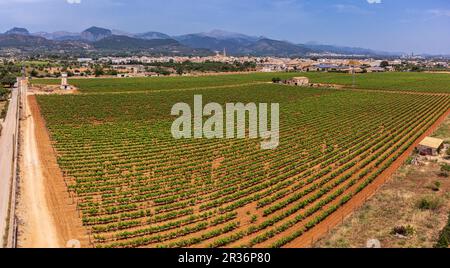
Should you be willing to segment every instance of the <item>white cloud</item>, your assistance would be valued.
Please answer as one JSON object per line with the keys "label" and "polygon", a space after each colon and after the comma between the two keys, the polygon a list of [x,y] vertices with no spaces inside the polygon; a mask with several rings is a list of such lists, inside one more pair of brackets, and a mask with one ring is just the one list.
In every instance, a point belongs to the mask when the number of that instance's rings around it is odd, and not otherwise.
{"label": "white cloud", "polygon": [[370,4],[381,4],[382,2],[382,0],[368,0],[366,1]]}
{"label": "white cloud", "polygon": [[81,0],[66,0],[68,4],[81,4]]}
{"label": "white cloud", "polygon": [[427,10],[427,13],[437,17],[450,17],[450,10],[440,9],[429,9],[431,10]]}

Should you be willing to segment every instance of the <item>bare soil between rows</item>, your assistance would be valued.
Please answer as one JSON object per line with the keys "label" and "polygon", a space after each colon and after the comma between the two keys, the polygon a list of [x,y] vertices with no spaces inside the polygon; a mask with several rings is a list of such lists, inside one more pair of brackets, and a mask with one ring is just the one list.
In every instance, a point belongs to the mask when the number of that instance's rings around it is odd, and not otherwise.
{"label": "bare soil between rows", "polygon": [[386,170],[369,185],[353,197],[344,205],[335,212],[313,228],[302,235],[285,246],[287,248],[306,248],[313,247],[314,243],[330,232],[332,228],[334,228],[343,223],[345,219],[353,214],[358,209],[363,206],[366,201],[375,195],[378,190],[387,182],[392,179],[392,177],[396,171],[400,168],[421,141],[426,137],[431,135],[446,119],[450,114],[450,108],[420,137],[416,140],[412,146],[407,150]]}
{"label": "bare soil between rows", "polygon": [[[52,218],[49,222],[53,222],[57,233],[58,247],[65,247],[68,240],[76,239],[81,242],[82,247],[89,247],[89,241],[86,228],[83,227],[74,203],[72,198],[69,196],[63,175],[57,163],[56,154],[53,147],[43,118],[40,112],[35,96],[29,96],[28,101],[32,116],[35,121],[35,138],[37,141],[39,163],[42,170],[45,199]],[[349,216],[377,192],[379,188],[385,184],[407,159],[417,145],[424,137],[428,136],[435,131],[440,124],[450,115],[450,110],[448,110],[406,151],[386,170],[372,183],[354,197],[347,203],[315,227],[290,243],[285,247],[294,248],[299,248],[312,247],[315,242],[325,235],[330,232],[330,229],[335,227],[342,223],[345,218]],[[26,232],[22,233],[22,237],[33,237],[33,232],[26,233],[27,229],[23,228]],[[30,244],[29,247],[34,247],[39,245]]]}

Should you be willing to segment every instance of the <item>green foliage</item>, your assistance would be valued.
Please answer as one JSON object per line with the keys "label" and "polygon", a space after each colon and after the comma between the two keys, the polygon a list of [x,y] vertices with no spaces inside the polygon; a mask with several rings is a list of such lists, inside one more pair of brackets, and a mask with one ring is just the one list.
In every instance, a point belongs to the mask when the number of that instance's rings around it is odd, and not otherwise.
{"label": "green foliage", "polygon": [[441,167],[441,171],[444,172],[450,172],[450,165],[448,164],[442,164]]}
{"label": "green foliage", "polygon": [[[284,73],[256,73],[240,75],[232,75],[210,76],[200,77],[193,79],[189,77],[172,77],[153,79],[155,78],[130,78],[124,79],[119,83],[111,79],[104,79],[100,81],[91,79],[72,79],[71,82],[85,92],[108,92],[131,91],[149,91],[165,89],[175,89],[211,86],[234,85],[245,83],[260,82],[271,82],[272,78],[289,79],[300,75],[294,72],[290,73]],[[446,74],[414,73],[408,73],[389,72],[385,73],[378,73],[356,74],[356,88],[371,89],[394,91],[410,91],[427,92],[450,93],[450,75]],[[310,72],[300,74],[309,78],[312,83],[338,84],[351,87],[353,83],[353,77],[349,74]],[[50,80],[38,80],[33,82],[40,84],[59,84],[59,80]],[[162,67],[149,67],[149,70],[158,73],[167,69]],[[185,71],[189,70],[184,68]]]}
{"label": "green foliage", "polygon": [[38,72],[36,69],[32,69],[31,73],[30,71],[30,76],[33,77],[37,77],[39,73]]}
{"label": "green foliage", "polygon": [[6,117],[7,113],[8,105],[9,105],[9,101],[7,101],[4,106],[3,109],[0,110],[0,119],[2,119]]}
{"label": "green foliage", "polygon": [[99,67],[96,67],[94,71],[94,75],[97,77],[101,76],[105,74],[103,68]]}
{"label": "green foliage", "polygon": [[[102,93],[132,91],[150,91],[186,89],[200,89],[204,87],[208,87],[227,86],[261,82],[270,82],[273,76],[271,73],[253,73],[251,74],[236,74],[212,76],[192,77],[164,77],[132,78],[124,78],[119,81],[115,78],[106,79],[71,79],[70,83],[78,87],[82,92],[91,93]],[[59,84],[61,80],[53,79],[40,79],[32,81],[35,84]],[[286,79],[294,77],[296,73],[280,73],[276,75]],[[165,74],[158,70],[157,73]],[[151,71],[156,71],[153,69],[148,69]]]}
{"label": "green foliage", "polygon": [[383,61],[380,63],[380,67],[384,68],[389,66],[389,62],[387,61]]}
{"label": "green foliage", "polygon": [[228,63],[224,62],[208,61],[200,63],[193,62],[189,61],[181,62],[183,63],[178,63],[171,61],[172,62],[151,63],[150,66],[154,68],[174,69],[178,71],[180,69],[187,73],[194,72],[241,72],[254,70],[256,68],[256,64],[253,62],[245,62],[241,63],[241,62]]}
{"label": "green foliage", "polygon": [[15,84],[17,80],[15,75],[11,74],[6,74],[6,75],[2,77],[1,82],[2,85],[7,87],[11,87]]}
{"label": "green foliage", "polygon": [[435,248],[443,248],[448,249],[450,245],[450,216],[449,214],[449,219],[446,226],[444,228],[441,232],[437,243],[435,246]]}
{"label": "green foliage", "polygon": [[[450,93],[450,75],[446,74],[409,72],[387,72],[383,73],[376,73],[356,74],[356,88],[395,91],[406,91],[429,92]],[[300,74],[310,78],[311,83],[337,84],[351,87],[353,83],[353,76],[350,74],[328,73],[321,73],[309,72]]]}
{"label": "green foliage", "polygon": [[440,191],[441,183],[442,182],[436,181],[435,181],[432,186],[431,189],[436,192],[439,191]]}
{"label": "green foliage", "polygon": [[441,208],[443,204],[443,200],[441,198],[437,197],[432,197],[428,196],[422,198],[418,201],[416,207],[422,210],[430,210],[434,211],[439,209]]}
{"label": "green foliage", "polygon": [[10,90],[9,90],[5,88],[1,88],[0,86],[0,101],[5,101],[7,100],[10,93]]}
{"label": "green foliage", "polygon": [[[78,205],[85,227],[97,234],[94,238],[97,247],[134,247],[139,246],[180,247],[196,245],[228,246],[235,242],[245,247],[257,246],[273,237],[273,247],[283,246],[323,221],[371,183],[388,168],[448,109],[450,101],[447,97],[427,94],[393,94],[308,88],[302,90],[270,83],[274,74],[250,74],[207,77],[175,77],[131,79],[73,79],[85,94],[61,96],[57,95],[38,95],[37,99],[58,153],[58,163],[64,173],[75,182],[68,188],[77,196]],[[174,103],[185,102],[192,107],[195,94],[202,94],[205,102],[280,103],[280,145],[277,150],[263,151],[258,149],[259,140],[243,139],[236,140],[228,139],[173,139],[169,130],[174,117],[169,114]],[[245,226],[236,230],[240,224],[235,221],[239,212],[244,213],[255,206],[262,215],[255,218],[252,213],[247,214]],[[282,73],[274,75],[284,79],[298,75],[294,73]],[[210,168],[219,157],[225,159],[217,169]],[[287,236],[280,235],[289,232]]]}

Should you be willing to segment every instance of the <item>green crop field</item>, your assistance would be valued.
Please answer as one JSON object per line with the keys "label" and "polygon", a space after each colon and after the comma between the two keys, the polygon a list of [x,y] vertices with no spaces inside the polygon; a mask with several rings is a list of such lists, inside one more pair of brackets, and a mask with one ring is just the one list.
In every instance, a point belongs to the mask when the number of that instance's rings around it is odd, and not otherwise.
{"label": "green crop field", "polygon": [[[287,79],[297,76],[304,76],[309,77],[312,83],[336,84],[350,87],[353,86],[353,77],[351,74],[312,72],[302,73],[297,73],[293,72],[289,73],[259,73],[235,75],[227,75],[196,77],[165,77],[143,78],[116,78],[94,79],[70,79],[70,83],[80,88],[83,93],[115,92],[134,91],[149,91],[179,89],[188,89],[205,87],[228,86],[237,85],[247,83],[269,82],[276,77],[283,79]],[[403,73],[393,72],[391,73],[373,73],[359,74],[355,75],[355,87],[363,89],[372,89],[398,91],[410,91],[450,93],[450,74],[414,73]],[[37,79],[32,82],[38,84],[58,84],[61,80],[53,79]]]}
{"label": "green crop field", "polygon": [[[180,89],[185,89],[206,87],[229,86],[248,83],[267,82],[271,82],[273,77],[280,77],[284,79],[290,78],[295,76],[295,73],[253,73],[251,74],[227,75],[192,77],[159,77],[137,78],[113,78],[91,79],[70,79],[70,83],[80,88],[81,92],[88,93],[122,92],[167,90]],[[32,82],[36,84],[56,84],[60,83],[60,80],[52,79],[37,79]]]}
{"label": "green crop field", "polygon": [[[435,94],[412,94],[303,88],[269,84],[246,84],[252,82],[270,80],[274,74],[188,78],[164,78],[73,80],[83,92],[106,93],[94,94],[36,96],[58,154],[58,162],[65,175],[70,191],[75,194],[84,226],[92,232],[91,241],[95,247],[275,247],[286,246],[335,212],[371,183],[420,137],[450,106],[450,96]],[[170,133],[171,124],[175,118],[169,114],[173,104],[180,102],[193,103],[193,94],[202,94],[205,102],[280,103],[280,146],[274,150],[259,150],[260,140],[244,139],[173,139]],[[349,79],[346,75],[328,74],[311,74],[314,81],[322,79],[340,79],[345,83]],[[379,82],[384,90],[400,90],[401,86],[389,88],[384,86],[395,81],[393,77]],[[445,83],[437,79],[434,90],[441,92]],[[370,76],[364,76],[373,88],[379,88]],[[219,85],[235,85],[227,88],[210,88]],[[397,81],[409,80],[410,76],[401,77]],[[181,90],[197,86],[198,90]]]}
{"label": "green crop field", "polygon": [[[355,74],[355,88],[401,91],[439,92],[446,93],[450,93],[450,74],[426,73],[412,73],[389,72],[387,73],[377,73]],[[349,86],[349,87],[353,85],[353,76],[350,74],[328,73],[301,73],[302,76],[306,76],[310,78],[312,82],[317,83],[336,84]]]}

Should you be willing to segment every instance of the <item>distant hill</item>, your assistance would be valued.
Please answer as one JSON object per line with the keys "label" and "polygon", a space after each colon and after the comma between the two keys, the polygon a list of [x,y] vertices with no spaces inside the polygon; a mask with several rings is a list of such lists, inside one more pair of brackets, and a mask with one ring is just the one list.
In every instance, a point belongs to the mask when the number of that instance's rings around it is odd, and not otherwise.
{"label": "distant hill", "polygon": [[15,27],[5,32],[6,35],[10,35],[14,34],[21,35],[30,35],[29,31],[27,30],[28,29]]}
{"label": "distant hill", "polygon": [[111,54],[115,53],[140,52],[158,53],[166,55],[174,54],[195,55],[209,55],[216,51],[221,52],[225,49],[228,55],[241,56],[245,55],[258,56],[272,56],[287,57],[335,54],[339,55],[370,56],[379,57],[400,55],[404,53],[391,53],[362,48],[336,46],[312,43],[302,44],[295,44],[288,41],[281,41],[263,37],[252,36],[239,33],[229,32],[221,30],[176,36],[170,36],[164,33],[153,31],[135,34],[118,30],[111,30],[94,26],[80,33],[62,31],[50,33],[40,32],[30,34],[27,29],[16,27],[6,32],[0,39],[0,48],[10,48],[25,49],[33,51],[42,50],[49,52],[62,50],[66,51],[72,49],[87,52],[107,52]]}
{"label": "distant hill", "polygon": [[192,35],[187,35],[175,37],[175,39],[184,45],[193,48],[204,49],[208,49],[212,51],[223,51],[225,48],[229,55],[237,55],[243,53],[243,48],[248,46],[252,44],[252,42],[239,40],[220,40],[216,38],[195,34],[190,34]]}
{"label": "distant hill", "polygon": [[105,38],[109,37],[113,35],[111,30],[98,27],[96,27],[95,26],[87,29],[81,33],[81,39],[84,40],[92,42],[95,42]]}
{"label": "distant hill", "polygon": [[150,40],[159,39],[171,39],[173,38],[168,35],[163,33],[157,32],[156,32],[150,31],[152,32],[148,32],[139,34],[135,34],[134,37],[142,39]]}
{"label": "distant hill", "polygon": [[36,36],[19,34],[2,34],[0,37],[0,48],[5,49],[5,48],[12,49],[20,49],[26,52],[34,51],[35,52],[55,52],[59,53],[63,51],[70,52],[79,52],[91,48],[90,45],[85,43],[72,41],[55,41]]}
{"label": "distant hill", "polygon": [[221,36],[220,39],[211,35],[208,36],[204,34],[192,34],[190,35],[186,35],[175,37],[181,44],[195,48],[203,48],[215,51],[222,51],[226,48],[227,53],[231,55],[243,55],[266,56],[302,56],[307,54],[311,50],[303,46],[283,41],[279,41],[266,38],[262,38],[262,39],[243,36]]}
{"label": "distant hill", "polygon": [[244,40],[248,41],[255,42],[261,39],[263,39],[266,37],[261,37],[251,36],[239,33],[230,32],[216,29],[209,32],[196,34],[198,35],[215,38],[221,40]]}
{"label": "distant hill", "polygon": [[337,46],[331,45],[327,45],[311,43],[310,43],[303,45],[307,48],[313,51],[315,51],[315,53],[333,53],[337,54],[354,55],[365,55],[369,56],[386,55],[386,56],[391,55],[399,55],[403,53],[397,53],[378,51],[369,49],[354,47]]}
{"label": "distant hill", "polygon": [[43,37],[50,40],[64,41],[67,40],[81,40],[81,34],[79,33],[75,33],[64,31],[59,31],[57,32],[50,33],[46,32],[42,32],[32,33],[32,35]]}
{"label": "distant hill", "polygon": [[284,57],[299,56],[303,56],[312,51],[308,48],[301,45],[297,45],[284,41],[280,41],[268,39],[261,39],[252,45],[248,47],[249,51],[248,54],[259,56],[280,56]]}
{"label": "distant hill", "polygon": [[98,49],[118,50],[131,49],[135,50],[140,49],[146,49],[159,47],[166,46],[176,46],[180,45],[176,40],[170,39],[157,39],[149,40],[134,38],[126,36],[119,36],[113,35],[108,37],[107,37],[93,43],[93,46]]}
{"label": "distant hill", "polygon": [[2,35],[0,35],[0,47],[5,48],[5,47],[14,48],[34,48],[39,47],[46,46],[50,47],[52,45],[52,41],[45,39],[45,38],[27,35],[19,34],[6,33]]}
{"label": "distant hill", "polygon": [[96,50],[104,52],[121,52],[125,53],[136,52],[144,52],[152,54],[175,55],[209,55],[212,53],[207,50],[197,49],[193,49],[189,47],[184,46],[175,40],[173,39],[153,39],[149,40],[136,38],[125,36],[120,36],[112,35],[112,36],[104,38],[96,42],[92,43],[93,46]]}
{"label": "distant hill", "polygon": [[112,35],[118,35],[123,36],[134,37],[135,35],[135,34],[124,31],[119,30],[115,29],[113,29],[112,31],[111,29]]}

